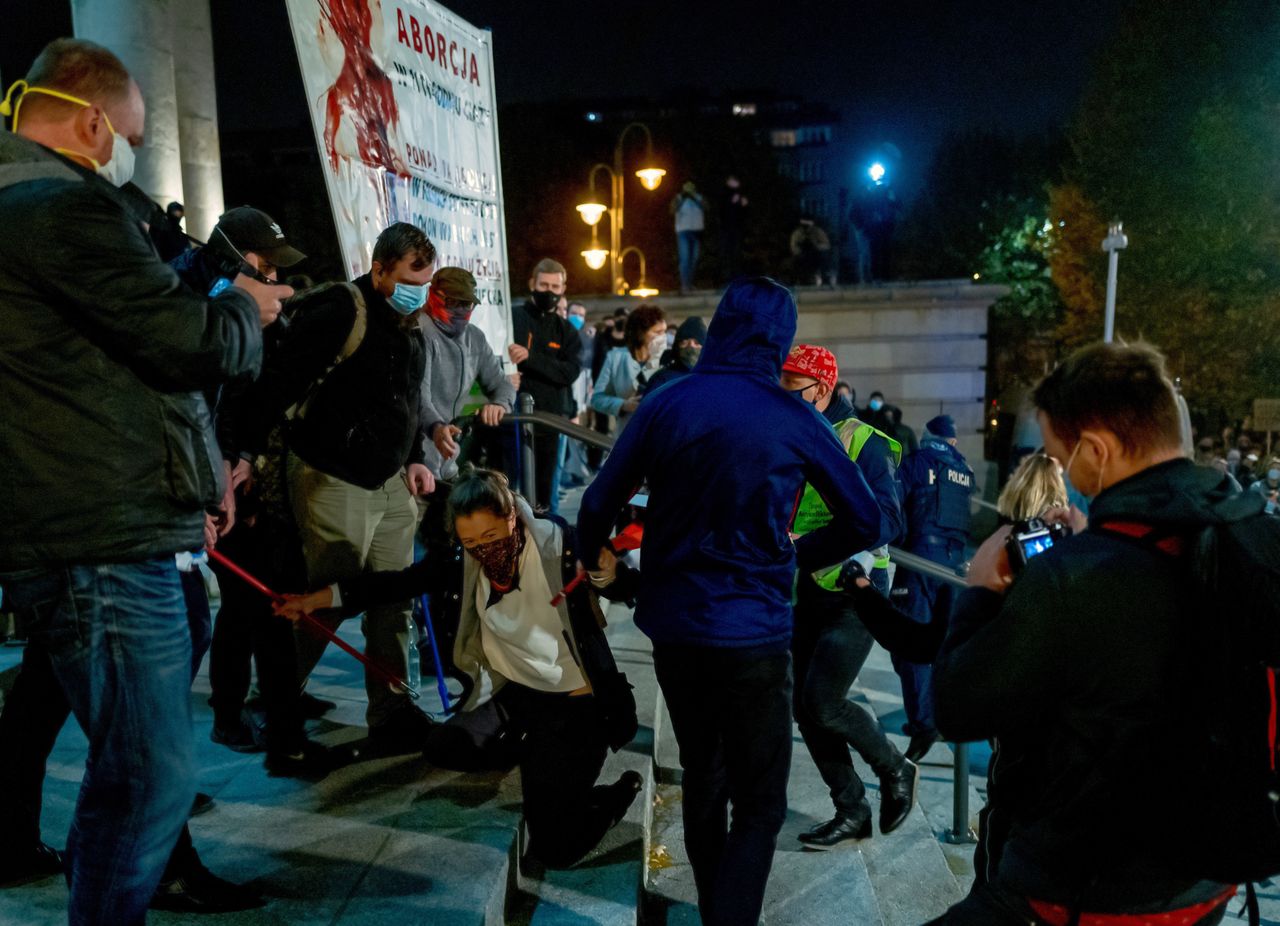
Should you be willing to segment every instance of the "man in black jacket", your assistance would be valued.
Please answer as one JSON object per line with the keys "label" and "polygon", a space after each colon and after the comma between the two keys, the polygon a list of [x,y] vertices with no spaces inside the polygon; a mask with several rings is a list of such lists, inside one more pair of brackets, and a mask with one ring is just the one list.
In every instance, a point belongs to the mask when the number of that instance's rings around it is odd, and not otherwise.
{"label": "man in black jacket", "polygon": [[[372,271],[352,283],[313,288],[299,303],[289,334],[267,362],[259,381],[243,403],[239,446],[255,455],[265,452],[268,434],[288,408],[293,408],[287,431],[290,497],[302,539],[309,583],[315,585],[331,583],[370,570],[403,569],[413,562],[413,537],[420,514],[415,497],[433,492],[434,479],[424,463],[424,432],[419,409],[426,350],[418,322],[434,267],[436,249],[422,231],[406,223],[395,223],[381,233],[373,248]],[[431,721],[399,690],[366,671],[370,735],[384,751],[416,751],[421,748]],[[410,640],[414,637],[410,601],[370,609],[363,622],[367,657],[401,679],[408,679]],[[298,634],[299,672],[304,679],[318,663],[328,641],[304,630]]]}
{"label": "man in black jacket", "polygon": [[1186,756],[1186,719],[1175,693],[1187,690],[1185,609],[1194,596],[1189,558],[1134,539],[1146,527],[1179,542],[1193,541],[1203,529],[1258,515],[1235,499],[1227,477],[1182,458],[1178,407],[1160,355],[1149,347],[1096,344],[1076,352],[1038,386],[1034,395],[1047,453],[1062,461],[1071,482],[1092,497],[1088,528],[1029,560],[1016,582],[1011,578],[1004,527],[978,549],[935,671],[937,726],[949,741],[999,740],[983,834],[983,864],[974,893],[935,923],[1065,922],[1071,914],[1144,914],[1208,905],[1178,922],[1217,923],[1232,887],[1179,874],[1189,802],[1196,802],[1198,757]]}
{"label": "man in black jacket", "polygon": [[[192,804],[194,779],[189,703],[192,644],[175,554],[202,547],[206,512],[223,496],[223,472],[202,391],[258,369],[261,354],[259,312],[290,293],[239,274],[216,299],[191,291],[157,257],[143,226],[131,215],[117,188],[130,180],[134,145],[141,144],[146,113],[141,91],[115,56],[94,43],[60,38],[45,49],[0,109],[13,117],[14,134],[0,132],[0,352],[0,452],[8,468],[0,492],[0,587],[26,618],[31,640],[27,656],[48,660],[89,742],[89,759],[68,846],[71,922],[140,923]],[[7,843],[4,852],[29,850]]]}
{"label": "man in black jacket", "polygon": [[[567,271],[557,262],[546,257],[535,265],[529,282],[530,296],[522,306],[513,308],[513,343],[508,350],[510,358],[517,365],[521,376],[520,393],[534,398],[535,409],[570,418],[577,413],[571,387],[582,369],[580,337],[576,329],[556,313],[556,304],[566,289]],[[559,510],[559,451],[561,435],[550,431],[538,430],[535,443],[536,501],[554,514]]]}

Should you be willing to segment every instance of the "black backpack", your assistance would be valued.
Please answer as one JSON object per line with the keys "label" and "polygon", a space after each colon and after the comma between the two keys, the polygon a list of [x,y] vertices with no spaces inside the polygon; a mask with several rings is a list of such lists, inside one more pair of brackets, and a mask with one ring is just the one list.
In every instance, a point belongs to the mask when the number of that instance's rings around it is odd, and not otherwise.
{"label": "black backpack", "polygon": [[[1122,522],[1091,525],[1093,529],[1133,540],[1160,556],[1177,557],[1188,572],[1192,594],[1183,613],[1184,631],[1179,655],[1185,698],[1179,698],[1178,730],[1189,783],[1195,786],[1182,805],[1169,811],[1178,816],[1181,835],[1169,859],[1175,870],[1189,877],[1236,884],[1256,882],[1280,874],[1280,754],[1277,750],[1278,694],[1280,667],[1280,520],[1261,514],[1261,499],[1242,494],[1231,501],[1228,522],[1194,531]],[[1250,914],[1256,910],[1250,888]]]}

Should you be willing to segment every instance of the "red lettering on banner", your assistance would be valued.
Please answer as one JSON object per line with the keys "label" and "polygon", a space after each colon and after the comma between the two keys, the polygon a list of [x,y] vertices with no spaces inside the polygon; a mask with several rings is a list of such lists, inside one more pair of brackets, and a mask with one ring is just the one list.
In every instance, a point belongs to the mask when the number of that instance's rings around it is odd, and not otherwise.
{"label": "red lettering on banner", "polygon": [[410,48],[410,43],[404,18],[403,10],[397,9],[398,42]]}
{"label": "red lettering on banner", "polygon": [[479,87],[480,83],[477,60],[477,56],[472,52],[470,60],[470,74],[469,81]]}
{"label": "red lettering on banner", "polygon": [[420,52],[423,50],[420,26],[416,18],[411,16],[410,19],[410,24],[414,50]]}
{"label": "red lettering on banner", "polygon": [[400,44],[430,58],[443,69],[479,87],[480,79],[477,55],[455,41],[451,41],[441,32],[434,32],[426,22],[420,23],[414,15],[409,15],[407,25],[405,12],[397,7],[397,39]]}
{"label": "red lettering on banner", "polygon": [[442,68],[447,68],[446,59],[447,41],[445,37],[442,33],[436,33],[437,60]]}
{"label": "red lettering on banner", "polygon": [[450,68],[455,76],[459,74],[459,71],[455,62],[455,58],[454,53],[458,47],[456,42],[451,42],[449,45],[449,60]]}

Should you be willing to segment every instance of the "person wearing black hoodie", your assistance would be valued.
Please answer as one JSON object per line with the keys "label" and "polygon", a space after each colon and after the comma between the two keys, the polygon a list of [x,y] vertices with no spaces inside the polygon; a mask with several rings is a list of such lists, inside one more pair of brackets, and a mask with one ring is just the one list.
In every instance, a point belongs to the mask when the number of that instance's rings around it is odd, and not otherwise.
{"label": "person wearing black hoodie", "polygon": [[[977,552],[934,671],[938,730],[952,742],[997,738],[989,798],[988,833],[1001,833],[999,845],[988,843],[975,891],[934,923],[953,924],[1094,921],[1094,917],[1188,911],[1176,922],[1216,924],[1236,887],[1198,878],[1184,871],[1191,802],[1198,801],[1200,758],[1186,754],[1189,733],[1182,694],[1196,689],[1183,660],[1188,644],[1187,602],[1196,600],[1192,565],[1180,553],[1209,525],[1234,538],[1247,531],[1276,530],[1218,471],[1196,466],[1182,455],[1179,410],[1160,354],[1147,346],[1096,344],[1079,350],[1047,377],[1033,393],[1047,453],[1061,461],[1071,482],[1092,497],[1087,527],[1030,560],[1014,581],[1005,550],[1009,527],[998,530]],[[1141,541],[1145,527],[1172,543]]]}
{"label": "person wearing black hoodie", "polygon": [[[778,384],[782,366],[796,332],[797,308],[791,292],[770,278],[749,278],[730,284],[711,322],[701,358],[693,372],[649,396],[640,405],[582,502],[578,528],[583,562],[594,565],[619,511],[645,479],[649,490],[635,621],[654,642],[654,667],[670,713],[684,771],[684,831],[704,924],[757,923],[779,830],[784,822],[792,743],[790,645],[793,624],[792,593],[797,566],[812,572],[887,541],[892,534],[864,477],[822,416],[786,393]],[[812,484],[833,514],[831,522],[792,542],[787,527],[804,483]]]}

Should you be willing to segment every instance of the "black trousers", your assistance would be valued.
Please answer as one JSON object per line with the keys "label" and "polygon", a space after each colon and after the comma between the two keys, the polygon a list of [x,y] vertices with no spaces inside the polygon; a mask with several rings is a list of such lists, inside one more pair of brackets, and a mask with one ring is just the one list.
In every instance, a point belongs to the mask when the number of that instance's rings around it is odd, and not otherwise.
{"label": "black trousers", "polygon": [[824,592],[802,575],[792,645],[795,676],[794,714],[805,744],[831,794],[837,815],[857,819],[868,818],[871,812],[863,784],[854,767],[849,748],[853,747],[879,778],[901,769],[903,757],[887,738],[875,716],[847,696],[873,645],[872,636],[859,618],[848,595]]}
{"label": "black trousers", "polygon": [[685,842],[695,877],[703,922],[709,926],[755,926],[759,919],[778,834],[785,819],[792,745],[790,653],[660,644],[653,650],[656,674],[668,706],[683,768],[683,813]]}
{"label": "black trousers", "polygon": [[615,821],[619,797],[609,788],[595,784],[605,761],[607,750],[593,697],[539,692],[508,681],[496,696],[518,734],[522,736],[519,755],[525,821],[529,830],[529,852],[550,868],[568,868],[592,850]]}
{"label": "black trousers", "polygon": [[[42,793],[48,758],[72,710],[55,675],[48,651],[36,641],[27,642],[20,671],[0,713],[0,819],[0,859],[7,853],[21,854],[35,847],[41,840],[40,817],[42,809]],[[192,678],[209,648],[211,615],[201,575],[195,571],[180,574],[192,637]],[[165,882],[178,876],[196,856],[188,827],[184,825],[163,876]]]}
{"label": "black trousers", "polygon": [[[294,751],[305,737],[304,720],[300,712],[297,659],[293,624],[273,614],[270,599],[215,562],[211,567],[218,578],[222,602],[214,625],[209,668],[211,695],[209,701],[219,725],[236,724],[250,689],[253,662],[257,664],[258,684],[266,714],[267,747],[272,752]],[[292,569],[287,566],[287,552],[281,549],[290,542],[259,526],[238,525],[219,544],[219,552],[279,592],[303,589],[300,545],[297,562]]]}

